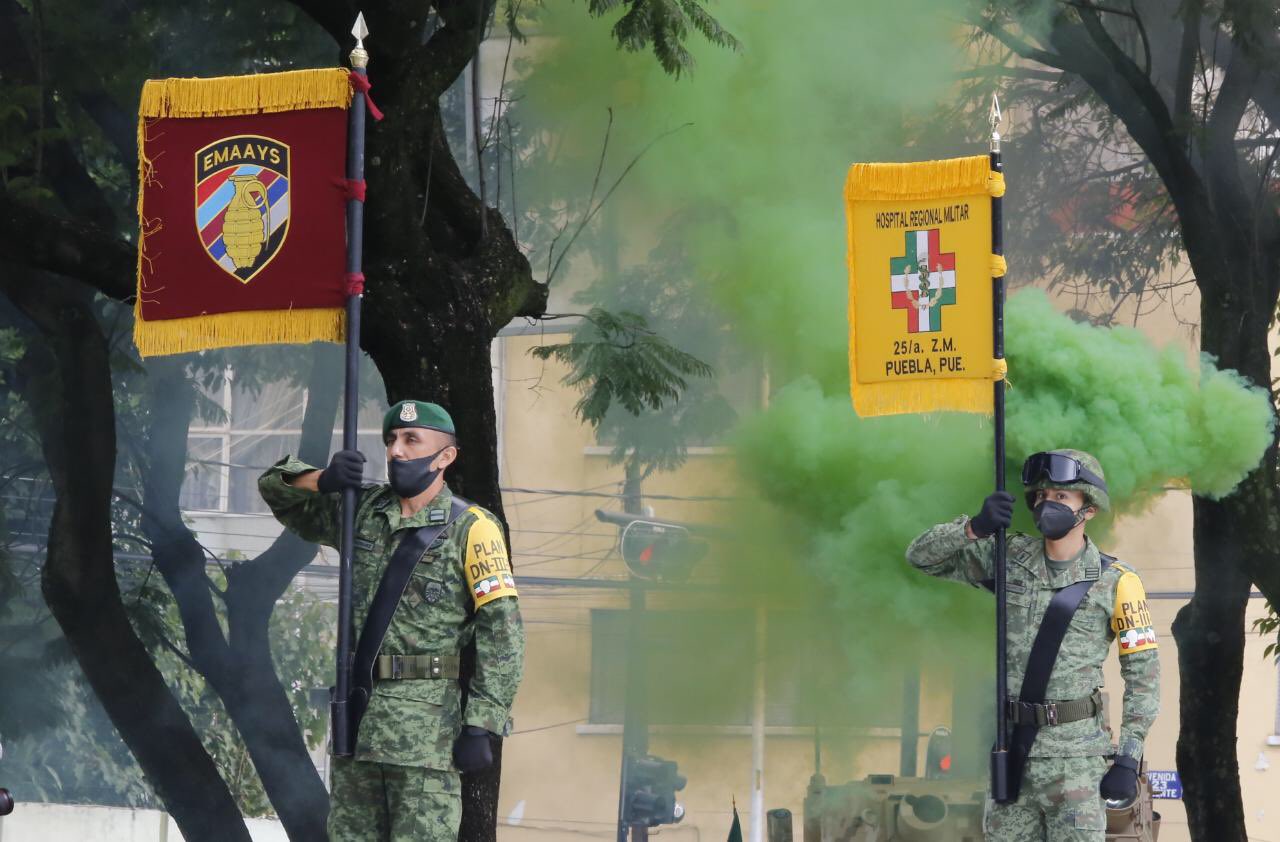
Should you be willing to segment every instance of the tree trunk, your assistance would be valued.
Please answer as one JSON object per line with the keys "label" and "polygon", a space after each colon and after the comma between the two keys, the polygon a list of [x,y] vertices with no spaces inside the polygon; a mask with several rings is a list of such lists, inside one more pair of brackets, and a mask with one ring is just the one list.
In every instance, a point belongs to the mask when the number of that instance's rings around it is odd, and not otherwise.
{"label": "tree trunk", "polygon": [[77,285],[57,278],[9,275],[4,285],[9,296],[37,326],[49,344],[32,343],[22,363],[21,390],[37,418],[42,446],[57,496],[42,579],[43,594],[93,690],[151,784],[189,842],[249,842],[250,837],[236,805],[190,723],[134,631],[124,611],[115,574],[111,526],[112,486],[116,455],[114,415],[108,346],[90,308],[91,295]]}
{"label": "tree trunk", "polygon": [[1238,701],[1244,654],[1244,615],[1251,583],[1217,555],[1221,547],[1213,544],[1209,536],[1219,534],[1219,528],[1231,520],[1220,511],[1222,504],[1196,499],[1195,504],[1197,576],[1213,577],[1212,587],[1198,587],[1191,601],[1180,609],[1173,624],[1181,676],[1179,713],[1181,718],[1177,749],[1177,764],[1184,786],[1184,799],[1191,838],[1197,842],[1247,842],[1236,752]]}
{"label": "tree trunk", "polygon": [[[142,467],[144,516],[142,525],[152,543],[157,566],[178,603],[192,664],[216,692],[243,739],[269,799],[291,841],[306,842],[325,839],[329,797],[315,769],[271,656],[269,626],[274,606],[298,571],[315,555],[316,547],[286,531],[254,561],[232,565],[227,572],[227,588],[221,595],[227,610],[227,633],[224,637],[213,600],[214,590],[206,575],[204,553],[185,523],[178,502],[185,469],[188,432],[194,404],[194,388],[182,357],[149,361],[148,382],[151,410],[149,463]],[[310,379],[301,451],[317,462],[327,454],[337,409],[340,355],[337,348],[318,350]]]}
{"label": "tree trunk", "polygon": [[[1184,784],[1184,798],[1191,837],[1197,842],[1247,842],[1237,755],[1238,702],[1244,662],[1245,616],[1251,585],[1257,584],[1272,602],[1280,598],[1278,554],[1280,547],[1280,516],[1277,512],[1276,447],[1274,439],[1261,464],[1229,496],[1219,501],[1194,499],[1194,556],[1196,583],[1193,599],[1178,612],[1172,629],[1178,645],[1180,675],[1180,727],[1176,761]],[[1205,256],[1190,252],[1201,290],[1201,348],[1214,356],[1220,367],[1232,368],[1271,393],[1271,356],[1267,346],[1270,317],[1275,305],[1266,268],[1238,265],[1223,275],[1231,280],[1217,283]],[[1230,241],[1230,233],[1223,232],[1222,241]]]}

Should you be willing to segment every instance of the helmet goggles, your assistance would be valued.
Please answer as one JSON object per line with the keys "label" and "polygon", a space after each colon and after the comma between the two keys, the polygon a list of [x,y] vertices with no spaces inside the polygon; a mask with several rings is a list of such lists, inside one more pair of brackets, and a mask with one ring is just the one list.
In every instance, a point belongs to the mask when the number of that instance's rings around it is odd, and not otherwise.
{"label": "helmet goggles", "polygon": [[1078,460],[1065,454],[1049,452],[1041,452],[1030,455],[1024,463],[1022,470],[1022,482],[1026,487],[1046,479],[1053,484],[1067,484],[1083,482],[1093,486],[1105,492],[1107,488],[1103,479],[1088,469]]}

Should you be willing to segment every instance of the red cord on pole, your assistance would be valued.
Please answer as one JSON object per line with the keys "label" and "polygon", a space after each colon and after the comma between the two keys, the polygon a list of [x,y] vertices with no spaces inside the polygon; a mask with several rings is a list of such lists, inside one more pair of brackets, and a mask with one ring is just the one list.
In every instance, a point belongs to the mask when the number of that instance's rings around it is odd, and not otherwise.
{"label": "red cord on pole", "polygon": [[381,121],[384,116],[383,112],[376,106],[371,97],[369,92],[372,85],[365,75],[354,72],[349,72],[349,78],[354,90],[364,96],[369,113],[375,121]]}
{"label": "red cord on pole", "polygon": [[346,284],[346,295],[350,296],[355,295],[362,295],[364,291],[364,284],[365,278],[364,274],[360,272],[344,274],[344,280]]}
{"label": "red cord on pole", "polygon": [[367,183],[364,179],[358,180],[339,178],[335,178],[333,181],[334,185],[344,190],[346,199],[353,199],[362,203],[366,201]]}

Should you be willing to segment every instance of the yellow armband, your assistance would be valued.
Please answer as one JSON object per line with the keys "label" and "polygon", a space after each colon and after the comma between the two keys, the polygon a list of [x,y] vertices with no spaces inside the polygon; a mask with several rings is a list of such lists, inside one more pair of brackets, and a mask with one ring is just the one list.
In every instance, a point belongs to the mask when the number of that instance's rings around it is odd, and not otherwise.
{"label": "yellow armband", "polygon": [[470,527],[467,534],[464,564],[466,580],[472,594],[474,605],[477,609],[490,602],[500,598],[518,596],[510,567],[507,550],[501,528],[493,519],[481,514]]}
{"label": "yellow armband", "polygon": [[1125,656],[1139,652],[1158,648],[1152,620],[1148,607],[1145,591],[1138,575],[1131,571],[1125,571],[1118,581],[1111,625],[1117,637],[1120,656]]}

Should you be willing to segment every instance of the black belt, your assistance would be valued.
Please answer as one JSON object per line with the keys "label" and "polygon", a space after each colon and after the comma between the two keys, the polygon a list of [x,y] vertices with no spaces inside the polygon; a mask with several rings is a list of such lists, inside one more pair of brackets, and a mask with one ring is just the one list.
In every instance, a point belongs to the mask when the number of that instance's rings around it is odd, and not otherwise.
{"label": "black belt", "polygon": [[1041,726],[1054,726],[1082,720],[1094,717],[1102,708],[1101,692],[1096,690],[1090,696],[1075,700],[1045,703],[1029,703],[1011,699],[1008,703],[1009,721],[1013,724],[1023,724]]}
{"label": "black belt", "polygon": [[460,660],[458,656],[420,655],[379,655],[376,659],[373,672],[374,677],[381,680],[426,679],[457,679],[459,672]]}

